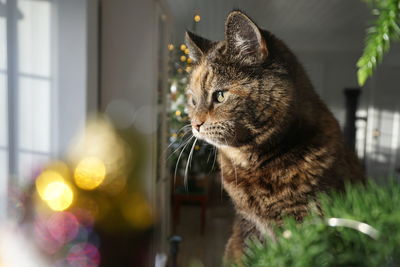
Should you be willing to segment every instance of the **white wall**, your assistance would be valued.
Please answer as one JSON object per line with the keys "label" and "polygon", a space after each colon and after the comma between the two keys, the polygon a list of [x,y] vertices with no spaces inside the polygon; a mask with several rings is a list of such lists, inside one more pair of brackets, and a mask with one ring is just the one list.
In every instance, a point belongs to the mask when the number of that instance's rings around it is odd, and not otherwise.
{"label": "white wall", "polygon": [[98,0],[70,0],[66,1],[62,0],[55,0],[55,21],[56,25],[54,32],[56,47],[53,64],[56,71],[55,79],[56,93],[54,100],[58,105],[55,105],[57,115],[53,122],[56,126],[57,131],[55,143],[55,151],[57,155],[63,155],[66,151],[74,137],[82,130],[86,119],[89,113],[97,110],[98,87],[97,82],[97,18],[98,20],[97,12]]}
{"label": "white wall", "polygon": [[[376,179],[380,179],[389,175],[400,175],[395,170],[400,167],[400,147],[399,136],[400,130],[399,126],[400,122],[400,76],[400,55],[398,47],[394,46],[393,50],[386,56],[374,75],[361,90],[358,115],[363,116],[368,115],[368,122],[358,121],[357,146],[359,150],[359,157],[363,155],[365,145],[367,175]],[[308,73],[316,90],[332,111],[342,127],[344,126],[345,112],[345,98],[343,92],[344,88],[358,87],[356,72],[356,63],[361,53],[361,49],[353,51],[301,51],[296,52]]]}

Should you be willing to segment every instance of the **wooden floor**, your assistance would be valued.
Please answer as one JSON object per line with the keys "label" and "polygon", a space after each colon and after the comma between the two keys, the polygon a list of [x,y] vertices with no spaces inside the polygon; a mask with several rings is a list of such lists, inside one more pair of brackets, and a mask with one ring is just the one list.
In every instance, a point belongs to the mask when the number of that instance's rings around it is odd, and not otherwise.
{"label": "wooden floor", "polygon": [[178,256],[178,267],[198,267],[202,266],[209,267],[217,267],[222,266],[222,261],[225,245],[230,235],[231,231],[234,214],[233,207],[230,200],[225,193],[221,193],[219,184],[210,188],[210,199],[206,214],[206,223],[204,236],[201,233],[201,227],[200,222],[201,210],[200,206],[192,205],[182,205],[181,212],[180,221],[176,229],[176,234],[183,238]]}

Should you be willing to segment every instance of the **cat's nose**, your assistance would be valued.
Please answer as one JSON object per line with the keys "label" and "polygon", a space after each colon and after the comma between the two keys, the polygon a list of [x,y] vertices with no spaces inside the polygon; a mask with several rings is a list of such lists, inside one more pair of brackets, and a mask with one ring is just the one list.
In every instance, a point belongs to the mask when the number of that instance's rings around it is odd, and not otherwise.
{"label": "cat's nose", "polygon": [[204,124],[204,121],[197,120],[193,120],[191,123],[192,127],[198,131],[200,131],[200,127]]}

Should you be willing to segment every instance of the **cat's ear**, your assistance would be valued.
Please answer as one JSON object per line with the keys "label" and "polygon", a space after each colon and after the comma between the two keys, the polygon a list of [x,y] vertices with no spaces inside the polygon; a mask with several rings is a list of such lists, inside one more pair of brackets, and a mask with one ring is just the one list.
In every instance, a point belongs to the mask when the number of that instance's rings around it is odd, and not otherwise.
{"label": "cat's ear", "polygon": [[198,62],[205,53],[209,50],[213,43],[213,42],[209,40],[199,36],[189,31],[186,31],[185,38],[185,43],[189,50],[189,54],[190,58],[192,58],[193,61]]}
{"label": "cat's ear", "polygon": [[228,51],[237,56],[243,61],[252,63],[261,62],[268,58],[268,50],[266,41],[262,34],[260,30],[252,20],[240,11],[232,11],[228,16],[225,23],[225,37],[228,47]]}

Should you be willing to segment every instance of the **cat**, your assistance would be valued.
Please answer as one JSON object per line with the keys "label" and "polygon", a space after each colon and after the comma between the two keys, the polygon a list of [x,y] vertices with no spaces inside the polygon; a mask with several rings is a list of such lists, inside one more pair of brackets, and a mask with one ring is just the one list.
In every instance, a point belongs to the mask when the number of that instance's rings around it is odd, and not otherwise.
{"label": "cat", "polygon": [[344,145],[342,134],[337,121],[315,92],[309,78],[296,57],[284,43],[268,31],[260,29],[247,15],[235,9],[228,16],[225,23],[225,40],[214,42],[201,37],[191,32],[186,32],[185,41],[194,64],[187,90],[188,101],[187,106],[194,136],[211,144],[217,148],[223,186],[234,203],[236,215],[232,234],[226,245],[225,260],[239,263],[245,247],[245,240],[250,236],[255,236],[261,239],[266,235],[273,235],[271,224],[281,224],[283,216],[291,216],[300,222],[318,202],[316,198],[318,193],[334,189],[343,190],[345,180],[354,181],[363,180],[364,176],[355,154]]}

